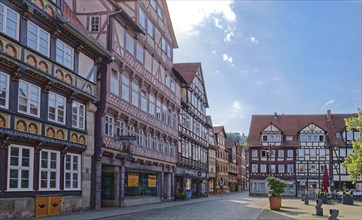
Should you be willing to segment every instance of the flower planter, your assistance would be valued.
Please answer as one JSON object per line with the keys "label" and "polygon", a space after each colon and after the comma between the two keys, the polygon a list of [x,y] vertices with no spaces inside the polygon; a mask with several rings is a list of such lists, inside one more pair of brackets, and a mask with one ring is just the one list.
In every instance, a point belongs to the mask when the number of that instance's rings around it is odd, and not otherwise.
{"label": "flower planter", "polygon": [[324,204],[328,204],[328,202],[327,195],[318,195],[318,199],[321,199],[323,203]]}
{"label": "flower planter", "polygon": [[353,197],[347,196],[342,196],[342,203],[348,205],[353,205]]}
{"label": "flower planter", "polygon": [[273,196],[269,197],[269,199],[270,209],[273,210],[279,211],[281,207],[282,199],[282,197],[278,196]]}

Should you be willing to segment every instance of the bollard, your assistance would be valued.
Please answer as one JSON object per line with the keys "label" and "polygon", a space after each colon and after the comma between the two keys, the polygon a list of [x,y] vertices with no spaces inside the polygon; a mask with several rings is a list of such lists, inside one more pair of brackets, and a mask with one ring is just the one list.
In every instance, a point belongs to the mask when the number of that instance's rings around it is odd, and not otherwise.
{"label": "bollard", "polygon": [[323,216],[323,208],[321,208],[322,204],[323,204],[323,200],[322,199],[318,199],[316,200],[317,204],[315,207],[316,209],[316,215],[319,216]]}
{"label": "bollard", "polygon": [[339,214],[339,210],[337,209],[330,209],[329,211],[330,215],[328,216],[328,220],[340,220],[337,218]]}
{"label": "bollard", "polygon": [[305,194],[304,197],[304,203],[305,205],[309,205],[309,199],[308,194]]}

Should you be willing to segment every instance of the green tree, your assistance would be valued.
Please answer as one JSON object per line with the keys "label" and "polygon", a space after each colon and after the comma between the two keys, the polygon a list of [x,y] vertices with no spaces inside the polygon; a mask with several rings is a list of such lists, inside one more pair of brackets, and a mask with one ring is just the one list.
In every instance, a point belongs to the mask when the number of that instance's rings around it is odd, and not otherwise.
{"label": "green tree", "polygon": [[353,153],[348,155],[342,165],[345,167],[350,175],[351,179],[355,181],[357,178],[361,178],[362,176],[362,123],[362,110],[358,109],[358,116],[355,118],[349,118],[345,119],[345,120],[347,131],[358,131],[361,133],[360,134],[357,138],[357,139],[352,142],[353,148]]}

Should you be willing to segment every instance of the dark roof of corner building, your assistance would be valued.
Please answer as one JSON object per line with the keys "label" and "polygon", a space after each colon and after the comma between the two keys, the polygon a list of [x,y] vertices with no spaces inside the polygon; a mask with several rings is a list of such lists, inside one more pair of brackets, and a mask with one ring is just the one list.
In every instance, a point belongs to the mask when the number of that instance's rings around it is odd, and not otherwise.
{"label": "dark roof of corner building", "polygon": [[214,126],[213,128],[213,132],[216,133],[218,133],[223,132],[225,136],[225,139],[227,137],[224,127],[225,126]]}
{"label": "dark roof of corner building", "polygon": [[225,143],[225,147],[228,149],[232,149],[235,145],[236,147],[236,142],[231,140],[227,140],[226,138]]}
{"label": "dark roof of corner building", "polygon": [[187,85],[191,85],[196,75],[197,70],[201,67],[201,63],[199,62],[195,63],[179,63],[173,64],[173,66],[180,74],[186,83]]}
{"label": "dark roof of corner building", "polygon": [[345,127],[344,118],[352,117],[356,117],[358,114],[330,114],[331,118],[329,121],[326,114],[321,114],[319,115],[254,115],[252,116],[250,128],[248,138],[248,145],[252,147],[261,145],[260,140],[260,134],[265,128],[271,124],[278,128],[284,136],[293,136],[293,141],[288,142],[288,146],[298,146],[298,135],[299,131],[311,124],[314,124],[324,130],[327,134],[327,140],[332,144],[342,144],[341,140],[336,138],[336,133],[342,131]]}

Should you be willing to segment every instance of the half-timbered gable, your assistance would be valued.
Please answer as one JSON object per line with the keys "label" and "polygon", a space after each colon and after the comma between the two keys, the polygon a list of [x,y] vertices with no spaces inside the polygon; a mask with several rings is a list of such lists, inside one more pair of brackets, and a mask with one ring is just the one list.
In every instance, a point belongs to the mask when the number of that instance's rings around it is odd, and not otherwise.
{"label": "half-timbered gable", "polygon": [[277,127],[272,124],[268,125],[265,129],[261,132],[261,141],[263,146],[270,146],[268,145],[276,146],[280,146],[282,143],[282,133]]}

